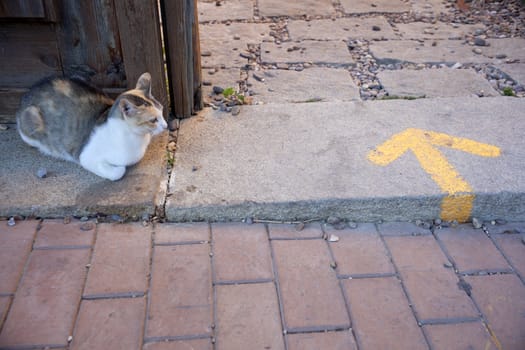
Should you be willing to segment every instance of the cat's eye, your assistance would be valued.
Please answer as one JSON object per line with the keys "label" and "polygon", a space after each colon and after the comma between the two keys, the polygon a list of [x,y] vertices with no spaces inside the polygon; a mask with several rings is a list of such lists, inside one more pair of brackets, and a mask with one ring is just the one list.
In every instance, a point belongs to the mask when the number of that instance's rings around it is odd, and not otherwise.
{"label": "cat's eye", "polygon": [[156,118],[152,118],[148,120],[150,121],[148,122],[153,123],[157,123],[158,119]]}

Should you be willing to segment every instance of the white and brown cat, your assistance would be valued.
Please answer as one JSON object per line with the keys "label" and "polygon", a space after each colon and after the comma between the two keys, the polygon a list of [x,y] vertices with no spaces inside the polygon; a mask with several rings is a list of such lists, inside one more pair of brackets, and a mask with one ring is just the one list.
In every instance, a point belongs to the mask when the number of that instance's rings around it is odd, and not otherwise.
{"label": "white and brown cat", "polygon": [[77,163],[99,176],[114,181],[122,178],[128,166],[139,162],[143,157],[152,137],[162,132],[168,126],[162,115],[163,106],[151,95],[151,77],[149,73],[144,73],[139,78],[135,88],[123,93],[114,101],[101,92],[78,79],[55,78],[46,80],[33,87],[22,99],[21,106],[17,113],[17,121],[18,131],[23,140],[30,145],[37,148],[45,154]]}

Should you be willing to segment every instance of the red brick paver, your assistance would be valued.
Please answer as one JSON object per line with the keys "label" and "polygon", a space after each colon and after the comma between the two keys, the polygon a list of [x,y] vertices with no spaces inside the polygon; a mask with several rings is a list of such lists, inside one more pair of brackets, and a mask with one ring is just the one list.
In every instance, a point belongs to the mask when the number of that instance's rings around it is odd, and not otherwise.
{"label": "red brick paver", "polygon": [[7,296],[3,296],[5,297],[0,297],[0,330],[2,326],[4,321],[7,314],[8,308],[10,304],[11,300],[11,297]]}
{"label": "red brick paver", "polygon": [[72,344],[70,349],[75,350],[110,349],[117,350],[139,349],[142,343],[142,337],[144,326],[144,317],[146,301],[144,297],[136,298],[105,299],[101,300],[86,300],[82,301],[74,334]]}
{"label": "red brick paver", "polygon": [[89,247],[93,244],[93,240],[95,235],[95,229],[96,225],[92,222],[83,222],[75,220],[68,224],[64,224],[64,220],[45,220],[38,231],[34,246],[35,249],[56,247],[64,248],[71,247]]}
{"label": "red brick paver", "polygon": [[150,294],[150,302],[147,321],[146,338],[154,339],[159,338],[168,338],[196,335],[210,335],[212,322],[212,291],[210,257],[210,249],[208,244],[191,244],[193,245],[155,246],[153,260]]}
{"label": "red brick paver", "polygon": [[155,225],[155,244],[172,244],[195,243],[205,242],[210,240],[210,231],[209,224],[205,223],[194,223],[192,224],[180,223],[172,224]]}
{"label": "red brick paver", "polygon": [[282,333],[276,289],[273,283],[263,283],[259,284],[221,285],[216,287],[217,299],[217,337],[216,350],[266,349],[279,350],[284,348],[284,342]]}
{"label": "red brick paver", "polygon": [[510,267],[496,247],[485,233],[480,229],[476,230],[470,225],[462,225],[454,229],[448,228],[437,231],[437,235],[444,244],[460,273],[480,271],[496,271],[509,270]]}
{"label": "red brick paver", "polygon": [[15,227],[6,226],[5,221],[0,223],[0,294],[11,294],[15,292],[18,283],[23,269],[31,248],[38,224],[38,221],[19,222]]}
{"label": "red brick paver", "polygon": [[265,225],[217,224],[212,224],[213,236],[213,246],[215,282],[258,280],[269,280],[273,279],[273,274],[270,256],[270,248]]}
{"label": "red brick paver", "polygon": [[387,255],[386,248],[377,233],[374,224],[362,224],[356,229],[348,229],[340,231],[336,230],[327,230],[328,236],[336,234],[340,241],[331,243],[330,245],[335,257],[337,264],[337,274],[350,276],[371,275],[392,274],[396,272]]}
{"label": "red brick paver", "polygon": [[273,224],[268,225],[269,234],[271,239],[298,239],[317,238],[321,238],[323,234],[320,223],[309,223],[304,226],[304,228],[298,228],[297,225]]}
{"label": "red brick paver", "polygon": [[284,318],[287,329],[291,328],[302,329],[331,329],[346,328],[350,326],[350,321],[347,314],[343,296],[336,277],[335,272],[331,266],[332,261],[325,240],[299,240],[295,241],[272,241],[280,285],[280,290],[284,311]]}
{"label": "red brick paver", "polygon": [[405,297],[399,280],[394,277],[385,277],[383,278],[353,279],[344,281],[345,290],[348,297],[358,343],[362,349],[427,349],[427,344]]}
{"label": "red brick paver", "polygon": [[466,276],[466,280],[472,287],[472,294],[474,298],[487,320],[490,328],[494,332],[494,337],[501,345],[503,349],[514,350],[524,349],[525,341],[525,289],[519,278],[511,274],[503,275],[475,276]]}
{"label": "red brick paver", "polygon": [[[158,224],[145,227],[139,223],[115,224],[94,224],[91,230],[80,229],[81,222],[65,224],[60,220],[18,222],[13,228],[0,221],[0,261],[4,266],[0,276],[0,348],[109,349],[151,350],[274,349],[302,350],[399,348],[404,349],[524,349],[525,286],[520,272],[523,268],[523,246],[520,234],[506,233],[487,235],[482,231],[450,229],[432,233],[405,234],[415,226],[406,224],[359,224],[357,229],[334,230],[328,225],[312,223],[299,231],[294,225],[234,224]],[[323,232],[340,237],[331,242],[322,239]],[[461,272],[455,272],[452,260]]]}
{"label": "red brick paver", "polygon": [[323,349],[340,350],[356,350],[357,348],[352,333],[348,330],[343,330],[345,331],[314,333],[291,334],[286,337],[288,350],[319,350]]}
{"label": "red brick paver", "polygon": [[525,236],[518,234],[499,234],[493,236],[495,240],[512,265],[517,271],[521,276],[522,280],[525,280],[525,244],[524,242]]}
{"label": "red brick paver", "polygon": [[191,340],[166,341],[154,343],[148,343],[144,345],[143,349],[146,350],[212,350],[213,347],[210,339],[195,339]]}
{"label": "red brick paver", "polygon": [[449,324],[445,324],[427,325],[423,327],[428,335],[430,344],[434,350],[467,349],[471,349],[496,350],[497,348],[491,337],[491,336],[487,329],[481,321],[473,322]]}
{"label": "red brick paver", "polygon": [[84,281],[90,251],[86,249],[76,249],[72,250],[36,250],[31,253],[28,265],[16,294],[7,319],[0,335],[0,347],[31,345],[66,345],[68,337],[72,334],[73,327]]}
{"label": "red brick paver", "polygon": [[385,237],[386,241],[410,298],[416,310],[419,321],[441,319],[476,318],[478,313],[474,305],[466,293],[458,285],[459,280],[452,269],[446,266],[449,262],[433,236],[402,236],[400,237]]}
{"label": "red brick paver", "polygon": [[[99,224],[97,238],[84,294],[87,297],[95,297],[109,295],[143,294],[146,290],[150,256],[151,228],[136,224],[121,225],[115,224]],[[120,255],[119,252],[127,252]]]}

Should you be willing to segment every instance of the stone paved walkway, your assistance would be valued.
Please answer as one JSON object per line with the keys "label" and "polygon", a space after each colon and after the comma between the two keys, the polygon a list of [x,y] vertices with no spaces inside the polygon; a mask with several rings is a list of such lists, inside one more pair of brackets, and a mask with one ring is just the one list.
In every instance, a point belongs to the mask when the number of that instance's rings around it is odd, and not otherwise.
{"label": "stone paved walkway", "polygon": [[525,223],[486,226],[475,231],[471,225],[431,230],[405,223],[360,224],[354,229],[335,230],[331,225],[311,223],[301,230],[292,225],[219,223],[215,224],[128,224],[51,220],[19,221],[12,227],[0,220],[0,349],[227,349],[491,349],[523,349],[525,344],[525,248],[524,241]]}

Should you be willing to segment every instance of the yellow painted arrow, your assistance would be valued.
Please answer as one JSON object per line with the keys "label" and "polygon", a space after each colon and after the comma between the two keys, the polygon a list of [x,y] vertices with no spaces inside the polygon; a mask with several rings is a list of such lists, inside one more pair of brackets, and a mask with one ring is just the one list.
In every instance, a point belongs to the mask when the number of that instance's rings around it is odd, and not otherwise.
{"label": "yellow painted arrow", "polygon": [[377,165],[386,166],[409,150],[413,152],[421,166],[447,195],[442,201],[441,210],[441,219],[446,220],[456,220],[460,222],[466,222],[469,218],[475,196],[471,187],[460,175],[435,146],[442,146],[459,150],[483,157],[499,157],[501,152],[499,148],[495,146],[478,142],[469,139],[455,137],[442,133],[410,128],[397,134],[382,144],[378,146],[368,154],[368,159]]}

